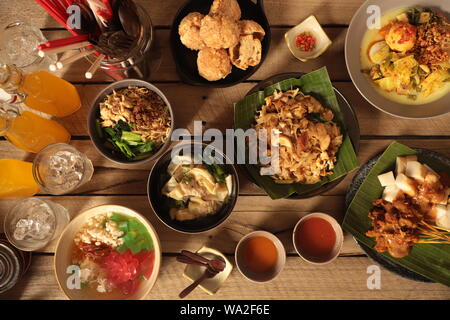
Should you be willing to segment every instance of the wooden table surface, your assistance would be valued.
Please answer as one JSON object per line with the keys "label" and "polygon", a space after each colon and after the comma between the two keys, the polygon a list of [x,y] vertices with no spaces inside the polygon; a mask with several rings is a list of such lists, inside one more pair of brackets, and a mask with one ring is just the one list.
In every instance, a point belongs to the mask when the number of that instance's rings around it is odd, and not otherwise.
{"label": "wooden table surface", "polygon": [[[86,154],[93,161],[95,172],[92,181],[74,193],[62,196],[41,195],[66,207],[73,217],[84,210],[102,204],[117,204],[127,206],[145,215],[156,228],[162,243],[163,259],[159,277],[148,299],[176,299],[179,292],[190,283],[181,276],[184,266],[176,262],[174,257],[181,249],[198,250],[204,243],[216,248],[232,258],[237,241],[244,235],[255,230],[267,230],[277,235],[285,245],[288,255],[285,268],[277,279],[267,284],[256,284],[246,281],[236,268],[216,295],[211,296],[197,289],[187,298],[192,299],[450,299],[450,288],[440,284],[416,282],[402,278],[383,269],[381,273],[381,290],[368,290],[367,285],[367,267],[374,263],[366,257],[350,235],[346,234],[342,253],[332,264],[317,266],[306,263],[295,254],[291,241],[292,228],[300,217],[311,212],[326,212],[342,221],[344,213],[344,196],[354,174],[349,175],[341,184],[324,195],[304,200],[272,200],[240,174],[240,195],[234,211],[226,223],[211,232],[198,235],[186,235],[172,231],[159,222],[149,206],[146,194],[146,181],[152,163],[126,170],[104,158],[95,151],[88,137],[86,119],[89,103],[97,93],[112,80],[100,73],[91,80],[84,79],[84,72],[88,66],[87,61],[79,61],[60,75],[77,85],[83,104],[82,108],[75,114],[59,120],[73,135],[71,144]],[[344,61],[344,41],[350,19],[364,0],[265,0],[265,7],[272,30],[272,43],[267,59],[261,67],[248,81],[229,88],[215,89],[188,86],[179,81],[169,48],[169,29],[174,15],[183,1],[179,0],[138,0],[148,10],[155,28],[156,45],[162,53],[161,66],[151,77],[151,81],[163,91],[171,102],[177,119],[176,127],[192,129],[193,120],[203,120],[206,128],[218,128],[222,130],[232,127],[232,103],[242,98],[249,89],[259,81],[278,73],[295,71],[309,72],[325,65],[336,88],[342,92],[356,111],[361,130],[361,144],[358,157],[361,164],[386,148],[394,139],[409,146],[427,148],[450,156],[449,115],[427,120],[409,120],[392,117],[377,110],[363,99],[351,82]],[[5,294],[0,295],[0,299],[65,299],[58,287],[52,268],[54,247],[53,243],[40,252],[34,253],[31,269],[17,286]],[[283,35],[291,26],[295,25],[311,14],[315,14],[334,43],[322,57],[302,64],[291,55],[284,42]],[[5,23],[20,20],[29,22],[41,28],[49,40],[69,35],[32,0],[15,0],[13,5],[0,5],[0,22]],[[32,160],[34,155],[19,150],[4,140],[0,140],[0,158]],[[12,204],[13,200],[0,200],[0,225],[5,214]]]}

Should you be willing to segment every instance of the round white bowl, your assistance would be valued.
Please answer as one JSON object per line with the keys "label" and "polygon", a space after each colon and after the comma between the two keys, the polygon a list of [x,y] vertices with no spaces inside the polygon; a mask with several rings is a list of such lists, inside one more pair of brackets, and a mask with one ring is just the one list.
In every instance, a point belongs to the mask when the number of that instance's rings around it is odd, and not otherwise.
{"label": "round white bowl", "polygon": [[[326,264],[331,262],[337,258],[341,250],[343,243],[343,232],[341,227],[337,221],[332,217],[330,215],[322,213],[312,213],[303,217],[299,220],[294,228],[292,238],[294,247],[297,253],[301,258],[310,263],[320,265]],[[297,245],[295,238],[296,232],[299,226],[305,221],[312,218],[321,218],[325,220],[330,223],[336,235],[336,239],[334,247],[329,256],[322,260],[317,258],[307,257],[305,253]]]}
{"label": "round white bowl", "polygon": [[426,104],[412,105],[402,104],[391,100],[380,94],[366,76],[361,72],[360,53],[361,42],[367,29],[366,22],[370,14],[367,11],[369,7],[375,6],[379,7],[382,15],[390,11],[398,8],[419,7],[431,8],[436,11],[446,12],[447,17],[450,13],[450,2],[441,0],[366,0],[356,12],[353,16],[348,29],[345,41],[345,58],[348,72],[352,81],[361,95],[372,105],[382,111],[394,116],[413,119],[430,118],[442,115],[450,112],[449,93],[439,99]]}
{"label": "round white bowl", "polygon": [[151,276],[141,284],[136,292],[127,297],[128,300],[136,300],[143,299],[148,295],[155,283],[159,272],[162,256],[159,238],[154,228],[142,215],[131,209],[117,205],[104,205],[95,207],[83,212],[73,219],[63,232],[57,244],[54,260],[54,269],[57,281],[60,288],[70,300],[93,300],[110,299],[106,294],[103,298],[101,293],[97,293],[90,290],[68,289],[67,284],[68,279],[72,274],[66,271],[71,262],[73,246],[73,241],[77,232],[89,218],[102,213],[113,212],[126,215],[138,219],[147,229],[152,239],[155,252],[155,256],[153,270]]}
{"label": "round white bowl", "polygon": [[[235,252],[236,265],[239,271],[244,277],[253,282],[257,282],[258,283],[271,281],[277,277],[283,269],[286,262],[286,254],[284,246],[281,242],[276,236],[271,233],[264,231],[254,231],[242,237],[237,246]],[[255,237],[264,237],[272,241],[276,248],[278,253],[278,259],[275,267],[271,270],[265,273],[256,273],[248,269],[243,260],[243,253],[242,251],[245,244],[248,240]]]}

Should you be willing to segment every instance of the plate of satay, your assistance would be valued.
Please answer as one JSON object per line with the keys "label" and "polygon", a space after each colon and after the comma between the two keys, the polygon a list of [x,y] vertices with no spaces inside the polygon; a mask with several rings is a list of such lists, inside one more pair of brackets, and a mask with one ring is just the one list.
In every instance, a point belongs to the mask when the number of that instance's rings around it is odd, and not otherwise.
{"label": "plate of satay", "polygon": [[450,188],[450,159],[444,155],[425,149],[414,149],[394,141],[382,154],[375,157],[359,170],[348,189],[346,200],[347,210],[343,224],[343,229],[353,235],[362,248],[372,258],[391,271],[408,278],[420,281],[434,281],[450,286],[450,204],[449,200]]}

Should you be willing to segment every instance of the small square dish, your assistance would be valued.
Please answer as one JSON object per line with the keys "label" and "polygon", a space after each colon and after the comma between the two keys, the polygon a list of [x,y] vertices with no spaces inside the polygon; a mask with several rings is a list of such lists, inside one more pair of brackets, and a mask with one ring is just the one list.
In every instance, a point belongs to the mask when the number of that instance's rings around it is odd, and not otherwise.
{"label": "small square dish", "polygon": [[[220,252],[214,249],[204,246],[196,252],[198,254],[208,259],[219,259],[225,262],[226,265],[224,270],[212,278],[205,280],[198,286],[203,290],[210,295],[214,295],[220,288],[231,273],[233,266],[231,262]],[[205,272],[205,268],[200,266],[194,265],[187,265],[182,276],[192,282],[201,277],[204,272]]]}
{"label": "small square dish", "polygon": [[316,58],[326,51],[332,42],[327,35],[316,18],[312,14],[302,22],[285,33],[285,40],[289,49],[294,56],[301,61],[305,62],[312,59]]}

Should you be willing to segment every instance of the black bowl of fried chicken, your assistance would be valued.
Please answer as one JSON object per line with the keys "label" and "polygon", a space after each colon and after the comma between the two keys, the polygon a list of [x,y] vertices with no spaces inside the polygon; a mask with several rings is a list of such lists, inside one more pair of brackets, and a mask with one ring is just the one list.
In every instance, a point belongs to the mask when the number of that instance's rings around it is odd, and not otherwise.
{"label": "black bowl of fried chicken", "polygon": [[178,73],[182,81],[191,85],[210,87],[227,87],[240,83],[254,74],[263,62],[268,53],[271,40],[270,26],[264,12],[263,0],[257,0],[256,3],[250,0],[188,0],[180,9],[173,20],[170,37],[171,49]]}

